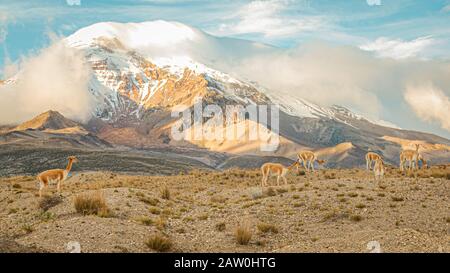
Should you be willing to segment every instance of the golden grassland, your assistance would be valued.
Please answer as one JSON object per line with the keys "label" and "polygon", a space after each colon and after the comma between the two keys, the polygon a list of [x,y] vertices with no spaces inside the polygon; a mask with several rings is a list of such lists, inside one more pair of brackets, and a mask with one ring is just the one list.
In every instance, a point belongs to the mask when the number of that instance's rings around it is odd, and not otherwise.
{"label": "golden grassland", "polygon": [[76,173],[63,184],[61,197],[55,191],[55,185],[51,185],[41,200],[37,195],[37,186],[34,177],[26,176],[0,178],[0,252],[27,251],[50,252],[66,252],[68,241],[80,242],[82,252],[314,252],[368,252],[367,244],[371,241],[379,241],[383,252],[450,252],[450,166],[436,166],[430,169],[404,174],[390,167],[383,181],[375,182],[372,173],[362,169],[320,170],[313,174],[301,172],[288,174],[288,185],[274,186],[276,177],[269,180],[272,186],[260,189],[261,176],[258,170],[246,170],[234,169],[221,172],[194,170],[185,175],[161,176],[139,176],[102,172]]}

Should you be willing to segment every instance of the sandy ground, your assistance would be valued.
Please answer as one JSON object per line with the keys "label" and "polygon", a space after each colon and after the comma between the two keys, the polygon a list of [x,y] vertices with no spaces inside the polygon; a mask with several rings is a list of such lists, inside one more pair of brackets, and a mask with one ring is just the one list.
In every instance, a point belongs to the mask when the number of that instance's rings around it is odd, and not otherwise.
{"label": "sandy ground", "polygon": [[[61,201],[46,211],[40,208],[36,182],[29,176],[0,178],[0,252],[68,252],[68,242],[79,242],[82,252],[155,252],[144,243],[150,236],[157,234],[167,238],[173,243],[169,251],[178,252],[370,252],[369,242],[379,243],[381,252],[450,252],[450,167],[420,171],[419,177],[402,176],[397,170],[390,170],[383,182],[375,182],[371,174],[364,170],[323,170],[307,175],[290,174],[288,178],[289,184],[262,189],[258,186],[261,178],[258,171],[231,170],[223,172],[194,171],[187,175],[165,176],[134,176],[111,173],[76,173],[64,183]],[[93,215],[85,216],[76,212],[73,201],[76,194],[101,191],[111,212],[107,218]],[[247,245],[238,244],[236,238],[236,228],[240,225],[248,226],[251,238]],[[258,229],[262,222],[274,228],[274,232]],[[166,186],[170,192],[169,200],[163,199],[161,191]],[[57,196],[54,185],[46,193],[47,197]]]}

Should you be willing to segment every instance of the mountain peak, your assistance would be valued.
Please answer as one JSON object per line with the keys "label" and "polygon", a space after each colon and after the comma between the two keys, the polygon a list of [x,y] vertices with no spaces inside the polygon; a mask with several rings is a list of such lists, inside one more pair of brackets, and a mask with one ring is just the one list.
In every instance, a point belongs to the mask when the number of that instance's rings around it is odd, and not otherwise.
{"label": "mountain peak", "polygon": [[14,129],[20,131],[29,129],[40,130],[48,130],[46,129],[54,130],[58,130],[68,128],[77,127],[81,126],[79,124],[71,120],[66,118],[60,113],[52,110],[48,110],[32,119],[21,124]]}
{"label": "mountain peak", "polygon": [[67,45],[77,47],[84,47],[96,42],[99,38],[116,39],[129,49],[136,49],[143,48],[150,46],[162,47],[172,45],[179,44],[189,40],[193,40],[201,35],[201,31],[178,22],[158,20],[138,23],[103,22],[94,24],[79,30],[70,36],[66,38]]}

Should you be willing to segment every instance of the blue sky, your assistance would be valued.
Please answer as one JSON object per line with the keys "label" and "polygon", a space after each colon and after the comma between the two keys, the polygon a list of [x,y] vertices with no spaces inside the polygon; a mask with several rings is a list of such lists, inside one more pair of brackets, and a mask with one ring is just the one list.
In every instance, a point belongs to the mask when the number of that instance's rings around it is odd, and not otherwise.
{"label": "blue sky", "polygon": [[446,0],[415,1],[407,0],[352,0],[348,1],[322,0],[297,0],[251,1],[234,0],[216,1],[193,0],[189,1],[163,0],[108,0],[20,0],[16,1],[0,0],[0,40],[2,47],[0,54],[0,60],[3,64],[6,57],[14,61],[22,55],[26,55],[43,47],[49,43],[48,33],[52,32],[64,36],[69,35],[79,28],[102,21],[137,22],[159,19],[179,21],[201,29],[214,35],[235,37],[253,40],[281,47],[294,47],[305,41],[315,39],[358,46],[368,43],[382,37],[405,42],[414,40],[420,37],[432,39],[434,46],[427,48],[427,52],[421,52],[428,57],[448,57],[448,49],[450,45],[450,1]]}
{"label": "blue sky", "polygon": [[[216,36],[232,37],[256,41],[293,51],[305,44],[317,41],[339,48],[341,45],[372,54],[378,60],[363,59],[357,53],[337,50],[333,60],[348,68],[337,67],[322,75],[311,75],[320,82],[334,81],[336,87],[345,85],[349,91],[356,85],[361,92],[377,99],[381,105],[379,118],[393,122],[401,127],[431,132],[450,137],[450,81],[447,75],[450,68],[450,0],[253,0],[249,1],[239,0],[208,1],[202,0],[182,1],[178,0],[15,0],[0,0],[0,79],[5,78],[7,65],[36,54],[51,43],[51,36],[67,36],[79,29],[98,22],[110,21],[121,22],[140,22],[160,19],[184,23]],[[332,77],[333,71],[351,71],[356,74],[372,65],[377,68],[376,75],[367,83],[369,76],[361,74],[364,84],[358,78],[354,82],[347,78]],[[316,65],[307,62],[301,55],[298,59],[284,65],[295,71],[299,68]],[[273,84],[279,87],[285,79],[280,75],[281,81]],[[435,111],[429,111],[429,104],[435,105]],[[427,63],[408,62],[413,59],[423,61]],[[293,89],[305,86],[294,83]],[[364,110],[365,104],[359,104],[359,110]],[[351,92],[346,95],[350,99],[355,96]],[[319,51],[311,53],[321,57]],[[420,78],[423,82],[416,82],[415,78]],[[342,101],[348,99],[342,94]],[[408,83],[403,82],[403,78],[408,79]],[[328,52],[334,51],[326,46]]]}

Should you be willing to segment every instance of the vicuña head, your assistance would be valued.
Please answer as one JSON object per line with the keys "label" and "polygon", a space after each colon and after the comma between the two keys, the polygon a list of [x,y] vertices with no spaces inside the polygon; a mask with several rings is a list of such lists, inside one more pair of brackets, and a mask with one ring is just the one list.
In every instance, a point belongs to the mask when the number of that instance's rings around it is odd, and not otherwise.
{"label": "vicu\u00f1a head", "polygon": [[77,160],[76,156],[70,156],[69,155],[68,160],[73,162],[74,163],[78,163],[78,158]]}

